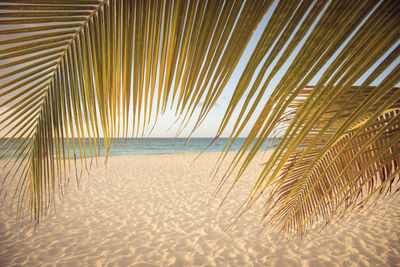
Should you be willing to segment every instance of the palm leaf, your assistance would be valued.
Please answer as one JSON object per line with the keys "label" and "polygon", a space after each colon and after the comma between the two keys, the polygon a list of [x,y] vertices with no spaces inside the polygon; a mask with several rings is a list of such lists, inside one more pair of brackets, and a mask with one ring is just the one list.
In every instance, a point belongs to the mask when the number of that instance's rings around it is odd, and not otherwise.
{"label": "palm leaf", "polygon": [[[196,81],[198,72],[206,73],[215,68],[220,69],[209,77],[220,77],[225,68],[234,68],[233,60],[237,63],[241,53],[232,53],[233,48],[242,52],[269,5],[260,0],[252,3],[240,1],[190,1],[73,1],[68,7],[58,0],[40,1],[4,1],[0,6],[1,41],[0,64],[2,81],[0,85],[2,127],[4,136],[11,137],[3,142],[2,147],[6,152],[2,157],[12,153],[6,164],[9,169],[1,187],[5,189],[14,183],[18,184],[15,196],[18,210],[22,213],[26,208],[36,222],[47,212],[58,194],[63,195],[71,175],[79,178],[80,168],[89,168],[92,160],[96,160],[100,152],[99,136],[103,133],[106,155],[112,145],[115,137],[124,136],[131,130],[136,133],[151,121],[151,113],[164,111],[168,102],[180,96],[179,100],[188,111],[196,107],[187,105],[182,96],[196,95],[199,99],[205,93],[198,88],[202,81]],[[89,138],[89,147],[87,151],[84,138]],[[228,48],[222,49],[228,43]]]}
{"label": "palm leaf", "polygon": [[[269,10],[273,11],[243,71],[221,122],[216,138],[222,135],[232,120],[233,128],[225,148],[226,153],[247,126],[251,129],[243,145],[219,184],[214,197],[232,176],[234,186],[258,152],[266,148],[266,144],[275,148],[244,204],[237,214],[241,215],[262,197],[266,200],[265,213],[271,223],[278,224],[283,232],[304,234],[315,223],[323,224],[352,207],[363,206],[370,199],[393,191],[399,176],[399,128],[400,91],[397,87],[400,81],[399,57],[400,7],[397,1],[279,1],[276,5],[271,1],[172,1],[77,0],[68,5],[59,0],[21,0],[0,2],[0,80],[0,118],[3,135],[12,139],[2,139],[3,157],[12,154],[6,163],[7,171],[1,188],[5,193],[12,184],[17,185],[14,195],[19,212],[28,211],[36,222],[47,212],[58,194],[63,196],[71,175],[78,177],[82,168],[89,168],[103,148],[107,154],[116,138],[132,132],[137,136],[146,126],[156,123],[159,114],[170,106],[180,118],[181,129],[195,119],[194,131],[204,120],[223,92],[257,27]],[[204,103],[198,116],[194,119],[195,109],[200,102]],[[104,134],[104,148],[100,147],[99,138]],[[86,147],[85,138],[89,138],[89,151]],[[274,89],[268,99],[266,95],[269,89]]]}
{"label": "palm leaf", "polygon": [[[258,53],[270,39],[261,37],[259,43],[246,67],[250,72],[243,72],[217,135],[222,133],[236,108],[241,109],[230,138],[234,141],[238,137],[257,109],[261,110],[245,142],[228,170],[215,194],[219,193],[220,189],[234,169],[238,168],[238,175],[233,179],[233,187],[258,151],[262,149],[267,138],[276,135],[279,141],[245,203],[238,212],[239,216],[252,206],[271,185],[272,189],[266,197],[266,209],[265,216],[269,215],[270,221],[278,224],[284,233],[304,234],[316,221],[329,222],[338,210],[346,208],[345,202],[356,204],[370,198],[376,188],[387,190],[398,177],[398,155],[396,125],[393,130],[381,116],[398,120],[399,98],[399,89],[395,87],[399,82],[399,13],[397,2],[387,1],[380,3],[374,1],[352,2],[333,1],[324,3],[326,9],[295,57],[265,104],[260,104],[269,83],[293,50],[291,43],[298,41],[294,37],[270,72],[254,72],[259,63]],[[318,4],[311,4],[309,13],[303,21],[308,24],[315,19],[314,10],[318,10]],[[318,71],[322,73],[315,86],[306,88],[308,84]],[[363,146],[362,140],[368,137],[382,145],[373,143]],[[273,61],[270,54],[262,67],[265,71]],[[390,175],[391,182],[381,182],[386,179],[376,166],[383,168],[385,175]],[[366,160],[365,150],[380,155]],[[335,187],[345,184],[338,194],[329,194]],[[368,75],[360,86],[353,86],[364,75]],[[349,172],[358,165],[365,173]],[[254,75],[258,75],[252,87],[247,86]],[[249,93],[243,106],[238,104],[245,94]],[[381,81],[377,86],[370,86],[379,76]],[[261,78],[267,75],[264,85],[260,86]],[[344,150],[352,148],[352,152],[344,156]],[[232,142],[228,141],[225,149],[230,150]],[[329,60],[333,61],[323,70],[324,64]],[[390,143],[389,147],[383,146],[382,141]],[[286,7],[274,12],[285,12]],[[348,178],[352,183],[343,183]],[[347,143],[343,148],[339,144]]]}

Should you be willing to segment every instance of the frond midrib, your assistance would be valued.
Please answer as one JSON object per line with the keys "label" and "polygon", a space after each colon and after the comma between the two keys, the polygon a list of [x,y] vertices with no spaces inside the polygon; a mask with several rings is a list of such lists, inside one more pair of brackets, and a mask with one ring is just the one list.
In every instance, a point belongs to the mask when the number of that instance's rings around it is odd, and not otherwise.
{"label": "frond midrib", "polygon": [[32,133],[32,139],[35,139],[40,120],[41,120],[42,116],[43,107],[47,99],[48,93],[50,89],[53,80],[56,75],[57,72],[62,61],[74,42],[78,36],[82,31],[87,24],[92,18],[108,1],[109,0],[103,0],[90,14],[77,30],[74,34],[71,39],[66,46],[64,50],[56,64],[55,68],[51,76],[48,81],[44,94],[43,99],[39,107],[39,115],[36,119],[36,123],[34,125],[34,130]]}

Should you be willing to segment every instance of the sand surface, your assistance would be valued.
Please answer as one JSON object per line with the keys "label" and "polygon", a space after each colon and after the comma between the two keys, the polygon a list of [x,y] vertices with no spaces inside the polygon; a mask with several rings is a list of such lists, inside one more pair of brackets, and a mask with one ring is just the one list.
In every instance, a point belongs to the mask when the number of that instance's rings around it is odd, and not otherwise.
{"label": "sand surface", "polygon": [[210,207],[206,205],[211,193],[213,193],[220,176],[212,183],[208,177],[219,153],[206,153],[194,162],[195,154],[116,157],[111,158],[106,166],[101,164],[82,176],[79,190],[72,184],[66,199],[57,203],[56,210],[45,219],[37,230],[25,227],[19,231],[5,204],[0,211],[0,266],[191,266],[195,265],[210,266],[392,266],[400,265],[400,213],[398,201],[387,201],[352,218],[333,223],[322,232],[310,235],[300,243],[293,241],[275,240],[270,231],[260,233],[261,226],[259,205],[252,209],[229,231],[223,231],[227,220],[241,203],[261,169],[262,158],[256,160],[221,208],[217,209],[220,197]]}

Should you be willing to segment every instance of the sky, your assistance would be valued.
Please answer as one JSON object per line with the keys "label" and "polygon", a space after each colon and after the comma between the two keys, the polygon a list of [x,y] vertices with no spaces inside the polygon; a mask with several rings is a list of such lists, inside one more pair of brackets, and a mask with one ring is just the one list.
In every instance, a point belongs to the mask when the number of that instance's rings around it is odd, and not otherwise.
{"label": "sky", "polygon": [[[226,86],[225,90],[200,127],[194,132],[193,137],[214,137],[226,108],[228,105],[231,97],[242,72],[245,67],[247,62],[251,55],[253,49],[256,45],[267,22],[270,15],[276,4],[274,4],[268,13],[261,22],[250,41],[242,57],[229,81]],[[174,113],[174,110],[169,110],[168,107],[164,114],[160,114],[156,124],[154,128],[152,128],[153,124],[147,126],[144,132],[144,137],[176,137],[180,123],[176,123],[177,118]],[[191,131],[195,123],[189,123],[181,133],[179,137],[187,137]],[[18,68],[13,67],[3,71],[4,73]],[[7,28],[20,27],[17,25],[6,25]],[[2,82],[0,79],[0,84],[7,82],[12,79],[4,79]],[[203,102],[200,102],[196,111],[199,111]],[[6,107],[0,107],[0,113],[6,110]],[[4,60],[0,62],[4,64],[10,62],[10,60]],[[1,131],[0,135],[3,135],[8,129],[5,131]],[[192,118],[197,118],[198,112]],[[37,26],[36,24],[28,25],[29,26]],[[20,37],[15,35],[11,38]],[[0,97],[0,101],[5,98]],[[2,30],[4,26],[0,26]],[[153,109],[153,114],[156,114]],[[248,129],[244,132],[247,133]]]}
{"label": "sky", "polygon": [[[250,41],[228,83],[227,84],[223,93],[218,100],[216,105],[211,110],[207,117],[199,128],[194,132],[193,137],[213,137],[217,131],[226,108],[234,91],[241,74],[255,47],[277,4],[276,1],[270,8],[259,25]],[[174,110],[167,109],[166,113],[160,116],[154,129],[151,132],[152,124],[147,127],[144,132],[144,137],[175,137],[179,128],[180,124],[175,122],[176,118],[174,114]],[[307,38],[308,33],[287,62],[272,80],[268,87],[264,97],[261,103],[265,102],[284,74],[286,69],[290,66],[291,62],[295,57],[301,46]],[[311,82],[311,85],[316,84],[322,73],[340,51],[340,48],[337,52],[325,66],[314,78]],[[181,133],[179,137],[187,137],[195,124],[193,119]],[[376,80],[375,85],[395,66],[400,64],[399,58]],[[253,124],[260,109],[259,107],[249,122],[248,126]],[[232,127],[232,119],[226,130],[222,136],[228,136]],[[246,136],[251,128],[246,127],[240,136]],[[368,76],[371,71],[367,71],[365,75],[356,83],[360,83]],[[400,45],[400,40],[387,52],[389,53],[396,47]],[[370,69],[373,70],[382,61],[379,61]],[[202,103],[196,108],[199,112]],[[236,109],[233,118],[239,113]],[[272,69],[267,69],[267,74]],[[0,111],[4,110],[4,106]],[[195,113],[194,118],[197,118]],[[346,41],[343,45],[345,47]],[[262,65],[263,61],[259,64]],[[350,36],[348,40],[352,37]]]}
{"label": "sky", "polygon": [[[266,14],[256,30],[241,58],[235,70],[225,88],[223,93],[201,126],[194,132],[193,137],[214,137],[218,129],[226,108],[227,107],[241,75],[255,47],[273,12],[277,5],[277,1],[275,1]],[[167,112],[158,122],[150,136],[153,137],[171,137],[175,136],[178,125],[174,124],[175,118],[172,113]],[[270,83],[261,102],[265,102],[287,70],[302,46],[318,21],[317,20],[284,65],[275,76]],[[332,62],[342,49],[354,35],[356,31],[354,31],[337,51],[311,81],[309,85],[315,85],[321,77],[323,73]],[[384,58],[400,45],[400,40],[388,50],[386,54],[381,57],[354,85],[360,85],[377,66],[382,62]],[[400,58],[397,58],[371,85],[375,86],[394,69],[394,67],[400,64]],[[250,130],[250,126],[253,125],[261,108],[257,108],[256,111],[249,121],[247,126],[241,134],[241,137],[246,137]],[[222,136],[224,137],[229,136],[234,120],[231,120]],[[191,131],[191,124],[189,124],[180,136],[185,138]],[[267,70],[263,80],[264,83],[268,73],[272,68],[274,64],[277,60],[275,60]],[[235,110],[233,118],[240,112]],[[256,72],[250,85],[254,82],[255,77],[257,74]],[[264,58],[260,65],[266,60],[267,54]],[[400,83],[395,86],[400,88]],[[307,16],[308,12],[304,15]],[[256,70],[259,71],[260,67]]]}
{"label": "sky", "polygon": [[[242,56],[219,99],[199,128],[194,133],[191,137],[214,137],[218,129],[226,109],[230,101],[232,95],[240,78],[242,72],[245,68],[248,61],[264,29],[267,24],[270,17],[278,2],[275,2],[270,8],[260,23],[249,42]],[[173,112],[167,112],[157,121],[157,123],[149,137],[175,137],[179,127],[179,123],[175,123],[176,119]],[[194,125],[194,120],[193,123],[189,123],[185,129],[181,133],[178,137],[187,137],[190,133]],[[221,137],[227,137],[230,133],[229,131],[233,126],[231,121],[227,127],[228,130]],[[250,130],[250,128],[246,127],[243,132],[242,137],[246,136]],[[265,95],[269,95],[272,91],[272,87],[269,87]],[[272,86],[277,85],[278,80],[275,79],[271,82]],[[249,123],[254,122],[256,118],[253,116]],[[198,111],[201,107],[197,107]],[[238,112],[233,113],[238,115]]]}

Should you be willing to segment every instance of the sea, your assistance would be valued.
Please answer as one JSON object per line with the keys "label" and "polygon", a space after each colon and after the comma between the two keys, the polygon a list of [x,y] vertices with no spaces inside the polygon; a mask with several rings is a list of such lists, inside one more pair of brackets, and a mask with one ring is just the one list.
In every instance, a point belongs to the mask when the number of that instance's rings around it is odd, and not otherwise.
{"label": "sea", "polygon": [[[114,144],[108,154],[112,156],[144,155],[167,154],[195,153],[199,153],[203,151],[208,152],[222,152],[229,138],[219,138],[211,144],[213,138],[190,138],[189,140],[185,138],[122,138],[120,139],[115,139]],[[13,139],[9,140],[7,144],[3,146],[7,139],[0,139],[0,155],[3,155],[6,150],[14,140]],[[238,151],[245,140],[245,138],[238,138],[233,144],[230,151]],[[15,150],[20,143],[19,141],[9,149],[2,158],[8,158],[13,156]],[[99,156],[105,156],[104,139],[100,138],[100,151]],[[90,154],[90,142],[88,138],[85,139],[86,154],[89,158]],[[81,158],[78,139],[75,139],[76,153],[76,158]],[[70,156],[75,157],[72,149],[72,139],[69,139],[70,151]],[[264,149],[270,141],[268,139],[264,145]],[[67,146],[65,145],[65,151]]]}

